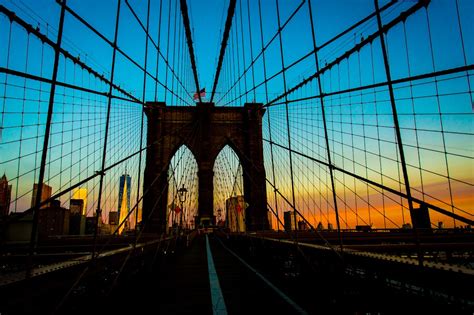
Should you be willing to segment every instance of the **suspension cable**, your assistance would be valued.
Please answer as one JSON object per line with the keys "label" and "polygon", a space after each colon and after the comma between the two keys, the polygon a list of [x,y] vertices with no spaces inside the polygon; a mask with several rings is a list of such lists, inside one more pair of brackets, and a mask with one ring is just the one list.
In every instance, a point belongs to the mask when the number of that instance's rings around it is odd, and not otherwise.
{"label": "suspension cable", "polygon": [[215,93],[219,79],[222,65],[226,49],[230,31],[232,24],[232,20],[235,12],[236,0],[230,0],[228,10],[225,26],[225,28],[222,40],[216,72],[214,78],[214,82],[210,102],[213,103]]}
{"label": "suspension cable", "polygon": [[184,24],[186,35],[189,52],[190,59],[195,83],[196,91],[200,103],[202,103],[201,95],[196,64],[192,38],[188,13],[187,2],[186,0],[180,0],[180,6]]}

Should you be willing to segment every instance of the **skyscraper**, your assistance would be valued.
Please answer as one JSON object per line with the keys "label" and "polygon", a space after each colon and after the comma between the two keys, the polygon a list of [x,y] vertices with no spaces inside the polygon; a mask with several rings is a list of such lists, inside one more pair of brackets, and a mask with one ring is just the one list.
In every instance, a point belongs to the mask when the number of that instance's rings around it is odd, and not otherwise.
{"label": "skyscraper", "polygon": [[[41,202],[50,198],[52,194],[52,187],[48,185],[44,184],[42,184],[41,198]],[[35,207],[37,195],[39,185],[35,183],[33,187],[33,192],[31,202],[31,208]],[[42,209],[46,208],[50,206],[50,202],[46,204],[41,206],[40,208]]]}
{"label": "skyscraper", "polygon": [[70,202],[70,210],[69,229],[69,233],[72,235],[83,235],[85,231],[85,217],[83,207],[84,209],[84,200],[80,199],[71,199]]}
{"label": "skyscraper", "polygon": [[75,214],[81,215],[83,214],[83,210],[84,202],[82,199],[71,199],[70,202],[70,210],[71,214]]}
{"label": "skyscraper", "polygon": [[8,185],[8,181],[5,174],[4,174],[0,180],[0,217],[5,216],[9,214],[9,210],[11,198],[11,195],[12,185]]}
{"label": "skyscraper", "polygon": [[82,211],[82,215],[86,215],[87,211],[87,188],[78,188],[74,190],[73,195],[71,199],[82,200],[83,202]]}
{"label": "skyscraper", "polygon": [[284,214],[284,227],[286,231],[291,231],[296,229],[296,224],[297,224],[295,220],[295,215],[294,211],[285,211]]}
{"label": "skyscraper", "polygon": [[[125,174],[120,177],[119,186],[119,198],[118,209],[119,225],[125,219],[127,215],[130,210],[130,205],[131,183],[131,177],[127,174]],[[118,232],[120,235],[124,229],[129,227],[128,220],[121,227]]]}

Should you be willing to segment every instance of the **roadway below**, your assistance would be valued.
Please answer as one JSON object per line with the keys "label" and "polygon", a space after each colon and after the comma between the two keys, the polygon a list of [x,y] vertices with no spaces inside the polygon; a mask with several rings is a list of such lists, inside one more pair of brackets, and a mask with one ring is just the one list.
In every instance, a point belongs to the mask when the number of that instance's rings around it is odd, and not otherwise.
{"label": "roadway below", "polygon": [[[466,310],[420,295],[412,295],[403,290],[392,288],[405,283],[396,281],[390,287],[386,286],[388,278],[379,278],[380,273],[368,274],[358,267],[351,266],[349,274],[347,267],[333,252],[326,249],[321,250],[319,245],[308,244],[298,249],[289,241],[240,236],[232,237],[219,233],[206,235],[198,235],[189,240],[167,238],[164,242],[154,241],[138,247],[142,254],[127,256],[129,249],[115,249],[97,262],[97,266],[88,266],[90,272],[76,285],[59,309],[61,301],[83,270],[84,265],[77,265],[36,277],[32,280],[23,280],[9,286],[5,285],[0,294],[0,314],[42,313],[73,314],[95,313],[114,314],[325,314],[331,313],[346,314],[376,313],[381,314],[420,313],[441,314],[462,314]],[[389,273],[396,265],[416,275],[421,275],[416,266],[390,261]],[[378,257],[362,257],[373,264]],[[307,253],[302,255],[301,249]]]}
{"label": "roadway below", "polygon": [[[142,271],[133,277],[125,277],[103,305],[102,311],[113,314],[147,314],[151,313],[162,314],[295,314],[302,314],[286,301],[250,269],[243,264],[226,249],[216,237],[210,235],[206,245],[206,236],[202,235],[196,237],[186,250],[175,249],[164,253],[165,248],[151,270]],[[209,265],[209,251],[213,261],[225,307],[220,307],[213,301]],[[75,309],[78,314],[82,312]]]}

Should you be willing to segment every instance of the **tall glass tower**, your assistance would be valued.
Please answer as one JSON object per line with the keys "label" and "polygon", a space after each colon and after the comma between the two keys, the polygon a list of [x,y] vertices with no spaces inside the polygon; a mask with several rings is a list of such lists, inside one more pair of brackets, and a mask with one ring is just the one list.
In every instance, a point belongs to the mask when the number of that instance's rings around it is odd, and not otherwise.
{"label": "tall glass tower", "polygon": [[[131,183],[131,177],[127,174],[125,174],[120,177],[119,186],[119,191],[118,210],[119,224],[124,220],[130,210],[130,205]],[[121,233],[124,228],[128,229],[128,220],[120,227],[119,233]]]}

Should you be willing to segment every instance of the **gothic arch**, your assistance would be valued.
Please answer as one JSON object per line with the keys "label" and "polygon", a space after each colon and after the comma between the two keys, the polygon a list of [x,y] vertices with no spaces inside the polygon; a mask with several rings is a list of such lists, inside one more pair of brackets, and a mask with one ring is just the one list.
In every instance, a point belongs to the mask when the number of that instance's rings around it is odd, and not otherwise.
{"label": "gothic arch", "polygon": [[[195,106],[167,107],[165,103],[149,102],[145,109],[148,121],[146,165],[144,180],[144,191],[150,189],[150,193],[144,197],[143,216],[148,232],[160,232],[165,230],[166,198],[162,198],[160,192],[165,192],[167,197],[167,170],[172,156],[181,145],[185,144],[193,154],[198,164],[199,194],[198,221],[204,219],[213,219],[213,168],[215,160],[221,149],[227,145],[231,146],[241,161],[244,172],[244,196],[249,205],[246,216],[247,220],[247,227],[251,230],[259,230],[268,229],[265,172],[263,163],[262,130],[262,118],[264,111],[262,104],[248,103],[241,107],[216,107],[211,103],[199,103]],[[153,204],[158,204],[158,208],[152,214]]]}
{"label": "gothic arch", "polygon": [[224,145],[215,158],[213,167],[214,175],[213,184],[214,182],[214,214],[218,209],[222,210],[226,210],[226,200],[230,197],[238,195],[243,195],[243,183],[242,164],[241,160],[233,147],[229,145]]}
{"label": "gothic arch", "polygon": [[[168,167],[168,184],[169,182],[167,201],[167,219],[168,225],[172,224],[174,219],[182,223],[190,222],[190,218],[194,218],[195,212],[197,209],[197,203],[198,181],[197,174],[198,168],[196,159],[193,153],[186,144],[183,143],[177,147],[173,154]],[[181,204],[178,191],[183,185],[187,190],[186,197]],[[174,213],[174,207],[169,207],[172,205],[178,205],[183,212],[179,214]]]}
{"label": "gothic arch", "polygon": [[237,146],[233,140],[229,138],[225,138],[223,142],[216,145],[217,150],[213,152],[213,156],[212,154],[211,158],[213,161],[213,165],[214,165],[217,158],[222,151],[227,146],[229,146],[236,155],[240,162],[242,163],[244,156],[242,152],[243,152],[243,150]]}

